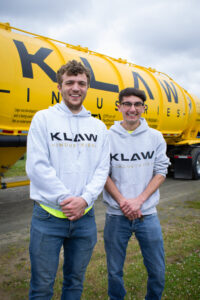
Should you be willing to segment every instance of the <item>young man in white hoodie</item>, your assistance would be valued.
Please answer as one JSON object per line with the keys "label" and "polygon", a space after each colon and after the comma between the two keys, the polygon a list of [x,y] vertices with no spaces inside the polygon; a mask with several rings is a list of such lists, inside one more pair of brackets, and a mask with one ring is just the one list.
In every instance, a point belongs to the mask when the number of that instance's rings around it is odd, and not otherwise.
{"label": "young man in white hoodie", "polygon": [[164,182],[167,171],[169,160],[166,155],[166,144],[162,134],[158,131],[149,127],[146,121],[141,116],[145,109],[144,103],[146,99],[145,93],[139,89],[131,88],[126,88],[119,93],[119,105],[118,109],[122,113],[123,121],[117,122],[109,129],[109,137],[111,150],[110,161],[110,174],[107,180],[104,191],[104,201],[107,206],[106,220],[104,232],[104,239],[107,258],[108,280],[108,294],[111,300],[123,300],[126,293],[123,280],[123,269],[128,242],[132,234],[134,233],[139,243],[143,258],[144,264],[147,270],[148,276],[146,300],[155,300],[160,299],[164,288],[165,269],[164,252],[161,228],[157,214],[156,207],[159,201],[159,186]]}
{"label": "young man in white hoodie", "polygon": [[106,126],[99,120],[92,117],[82,104],[86,96],[90,81],[89,70],[79,62],[72,60],[58,70],[57,74],[58,88],[62,96],[62,103],[36,113],[32,121],[28,135],[26,171],[30,179],[30,198],[34,200],[34,206],[31,227],[30,247],[31,277],[29,299],[51,299],[53,295],[53,288],[59,261],[61,247],[63,247],[64,253],[62,300],[79,300],[82,294],[84,275],[97,239],[96,227],[93,204],[102,190],[108,175],[110,154]]}

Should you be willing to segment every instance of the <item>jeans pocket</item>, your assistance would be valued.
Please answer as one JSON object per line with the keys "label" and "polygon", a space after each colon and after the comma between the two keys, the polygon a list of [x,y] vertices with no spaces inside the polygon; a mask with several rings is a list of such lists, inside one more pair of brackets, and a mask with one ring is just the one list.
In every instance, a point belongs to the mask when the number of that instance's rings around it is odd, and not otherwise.
{"label": "jeans pocket", "polygon": [[41,207],[38,205],[34,205],[34,207],[33,216],[38,219],[43,220],[49,219],[51,216],[50,214]]}

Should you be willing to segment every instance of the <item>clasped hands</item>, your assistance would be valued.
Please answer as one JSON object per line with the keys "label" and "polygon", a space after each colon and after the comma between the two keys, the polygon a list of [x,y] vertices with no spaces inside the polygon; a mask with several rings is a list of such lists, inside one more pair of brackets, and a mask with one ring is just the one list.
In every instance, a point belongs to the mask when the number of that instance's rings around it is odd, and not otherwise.
{"label": "clasped hands", "polygon": [[76,197],[72,196],[63,200],[60,204],[62,211],[70,221],[74,221],[82,217],[84,214],[86,207],[88,206],[86,201],[81,197]]}
{"label": "clasped hands", "polygon": [[130,220],[133,220],[142,217],[141,208],[143,202],[139,195],[138,197],[134,198],[128,198],[130,199],[123,198],[120,202],[120,208],[125,216]]}

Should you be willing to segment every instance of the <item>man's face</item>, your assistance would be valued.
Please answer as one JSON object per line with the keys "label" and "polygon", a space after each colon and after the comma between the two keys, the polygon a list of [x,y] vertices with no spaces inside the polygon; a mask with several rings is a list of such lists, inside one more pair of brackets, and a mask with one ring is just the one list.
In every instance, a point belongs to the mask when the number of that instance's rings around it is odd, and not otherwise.
{"label": "man's face", "polygon": [[128,125],[139,125],[139,120],[141,116],[145,109],[142,99],[136,96],[130,95],[132,96],[124,96],[122,100],[121,105],[120,103],[118,109],[122,114],[124,123]]}
{"label": "man's face", "polygon": [[63,82],[62,80],[62,86],[58,85],[58,89],[61,94],[63,99],[65,103],[72,112],[76,114],[77,113],[81,111],[81,107],[84,100],[86,96],[88,87],[87,77],[85,73],[76,75],[78,76],[72,75],[70,76],[66,74],[66,73],[62,75]]}

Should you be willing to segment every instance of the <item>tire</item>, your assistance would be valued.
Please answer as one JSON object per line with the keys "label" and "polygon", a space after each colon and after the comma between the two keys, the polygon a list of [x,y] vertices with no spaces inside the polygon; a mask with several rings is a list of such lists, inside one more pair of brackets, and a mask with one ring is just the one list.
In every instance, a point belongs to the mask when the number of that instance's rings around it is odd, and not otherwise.
{"label": "tire", "polygon": [[193,179],[200,179],[200,148],[194,148],[191,153],[192,157],[192,165]]}

